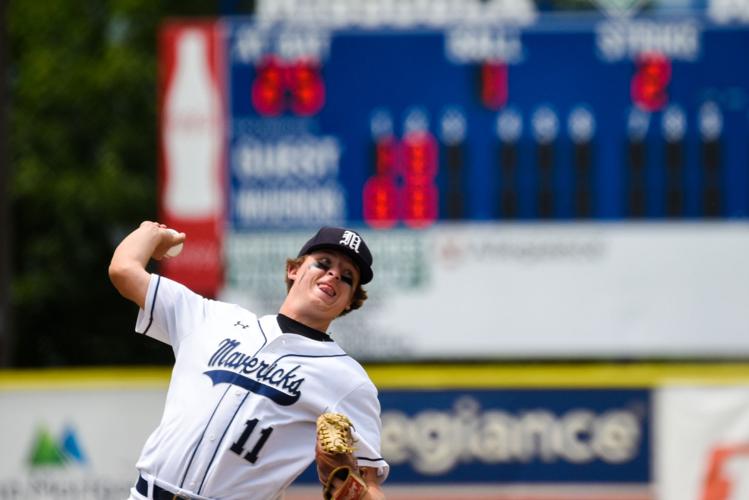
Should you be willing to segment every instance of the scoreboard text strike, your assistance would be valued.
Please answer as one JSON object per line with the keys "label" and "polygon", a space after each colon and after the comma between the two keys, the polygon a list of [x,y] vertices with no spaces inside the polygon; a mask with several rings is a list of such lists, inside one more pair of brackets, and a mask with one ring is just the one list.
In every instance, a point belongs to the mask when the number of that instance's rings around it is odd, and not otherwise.
{"label": "scoreboard text strike", "polygon": [[453,25],[443,29],[328,29],[305,25],[254,24],[252,20],[223,20],[228,96],[229,219],[232,230],[309,226],[334,222],[363,222],[374,228],[406,227],[421,228],[443,220],[588,220],[746,218],[749,211],[749,65],[745,64],[749,43],[749,28],[719,27],[699,17],[616,20],[604,18],[570,21],[543,19],[527,27]]}

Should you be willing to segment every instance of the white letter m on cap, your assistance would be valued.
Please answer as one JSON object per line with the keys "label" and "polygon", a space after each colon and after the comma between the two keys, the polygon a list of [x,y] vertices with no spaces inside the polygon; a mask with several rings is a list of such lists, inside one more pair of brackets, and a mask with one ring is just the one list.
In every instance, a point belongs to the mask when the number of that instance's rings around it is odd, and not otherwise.
{"label": "white letter m on cap", "polygon": [[347,246],[351,249],[358,253],[359,253],[359,246],[361,242],[361,237],[357,234],[351,231],[345,231],[342,235],[342,239],[340,240],[339,244]]}

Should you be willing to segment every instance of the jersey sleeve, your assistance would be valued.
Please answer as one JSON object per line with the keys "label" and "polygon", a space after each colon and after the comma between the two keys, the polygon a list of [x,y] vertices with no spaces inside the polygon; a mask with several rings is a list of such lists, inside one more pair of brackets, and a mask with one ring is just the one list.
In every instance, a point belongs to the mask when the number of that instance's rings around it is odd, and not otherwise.
{"label": "jersey sleeve", "polygon": [[367,381],[359,386],[337,403],[331,411],[342,413],[352,421],[354,429],[355,449],[354,453],[359,467],[368,467],[376,469],[381,482],[385,480],[389,472],[389,466],[381,454],[381,431],[380,406],[376,389],[371,382]]}
{"label": "jersey sleeve", "polygon": [[204,322],[209,312],[211,301],[190,290],[182,284],[153,273],[150,280],[144,307],[139,310],[135,331],[171,345],[176,354],[182,339],[199,329]]}

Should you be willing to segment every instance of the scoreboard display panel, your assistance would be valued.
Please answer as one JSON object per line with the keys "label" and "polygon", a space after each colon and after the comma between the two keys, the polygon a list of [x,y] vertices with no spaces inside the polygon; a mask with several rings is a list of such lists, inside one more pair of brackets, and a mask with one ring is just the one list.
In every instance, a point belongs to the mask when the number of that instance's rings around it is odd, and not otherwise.
{"label": "scoreboard display panel", "polygon": [[746,218],[749,211],[749,65],[744,63],[749,45],[749,29],[714,25],[704,19],[692,16],[619,20],[600,17],[566,19],[544,18],[528,26],[458,25],[437,29],[327,29],[304,25],[269,25],[248,20],[227,21],[229,116],[230,225],[235,230],[311,226],[323,221],[360,222],[372,228],[425,228],[439,221],[523,221],[709,219]]}

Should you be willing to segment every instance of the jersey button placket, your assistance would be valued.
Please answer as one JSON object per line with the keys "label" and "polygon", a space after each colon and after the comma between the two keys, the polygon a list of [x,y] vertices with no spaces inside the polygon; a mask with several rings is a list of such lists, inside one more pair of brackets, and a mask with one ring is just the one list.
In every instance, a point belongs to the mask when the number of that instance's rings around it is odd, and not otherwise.
{"label": "jersey button placket", "polygon": [[[242,404],[242,399],[237,398],[233,399],[229,397],[222,400],[214,418],[211,421],[206,428],[202,444],[199,447],[186,481],[190,488],[193,492],[202,494],[206,493],[205,477],[208,475],[215,459],[214,454],[216,450],[218,437],[223,435],[225,431],[230,424],[238,406]],[[234,393],[238,395],[244,392],[240,389]],[[196,491],[196,488],[201,488],[201,492]]]}

